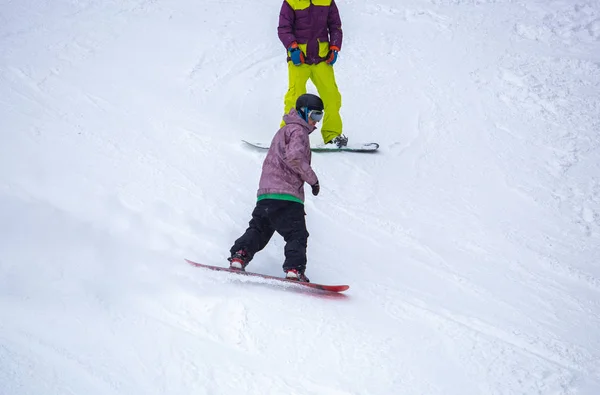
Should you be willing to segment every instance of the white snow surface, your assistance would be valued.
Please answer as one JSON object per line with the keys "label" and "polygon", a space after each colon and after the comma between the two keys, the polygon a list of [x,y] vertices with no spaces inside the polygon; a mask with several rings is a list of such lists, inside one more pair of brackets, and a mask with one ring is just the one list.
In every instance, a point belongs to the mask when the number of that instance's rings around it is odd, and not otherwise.
{"label": "white snow surface", "polygon": [[[313,282],[350,285],[350,290],[338,297],[296,291],[256,280],[190,267],[183,258],[224,267],[231,243],[245,230],[253,207],[264,153],[244,146],[240,139],[268,142],[279,126],[287,83],[285,52],[276,34],[280,1],[170,0],[0,0],[0,395],[117,394],[357,394],[600,394],[600,2],[591,0],[338,0],[345,37],[335,70],[343,101],[344,130],[352,142],[378,142],[382,146],[377,154],[335,153],[313,154],[313,166],[321,182],[321,195],[306,200],[309,241],[307,273]],[[283,241],[277,234],[247,269],[271,275],[282,275]],[[320,133],[314,132],[311,141],[320,144]]]}

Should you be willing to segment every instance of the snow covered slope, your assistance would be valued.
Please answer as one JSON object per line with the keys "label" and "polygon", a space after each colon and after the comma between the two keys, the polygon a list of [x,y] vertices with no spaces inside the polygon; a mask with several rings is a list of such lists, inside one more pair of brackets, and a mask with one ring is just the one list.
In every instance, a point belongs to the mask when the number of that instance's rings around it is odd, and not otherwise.
{"label": "snow covered slope", "polygon": [[[249,150],[239,140],[269,141],[279,124],[287,81],[285,53],[275,33],[280,2],[261,0],[248,2],[172,0],[53,0],[0,1],[0,394],[332,394],[600,394],[600,3],[590,0],[338,0],[346,39],[335,69],[344,103],[345,132],[352,141],[377,141],[382,145],[378,154],[313,154],[313,164],[322,184],[322,194],[305,202],[310,235],[308,276],[316,282],[351,284],[345,296],[312,295],[190,267],[183,258],[224,266],[230,245],[245,229],[255,198],[263,152]],[[277,235],[248,269],[281,276],[283,240]]]}

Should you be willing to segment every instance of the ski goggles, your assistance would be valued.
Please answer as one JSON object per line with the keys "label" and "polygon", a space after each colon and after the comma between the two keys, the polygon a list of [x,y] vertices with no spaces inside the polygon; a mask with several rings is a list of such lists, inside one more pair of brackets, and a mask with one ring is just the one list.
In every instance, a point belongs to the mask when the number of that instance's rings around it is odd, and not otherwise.
{"label": "ski goggles", "polygon": [[310,110],[308,115],[310,119],[311,119],[316,122],[318,122],[322,120],[323,116],[323,111],[315,110]]}

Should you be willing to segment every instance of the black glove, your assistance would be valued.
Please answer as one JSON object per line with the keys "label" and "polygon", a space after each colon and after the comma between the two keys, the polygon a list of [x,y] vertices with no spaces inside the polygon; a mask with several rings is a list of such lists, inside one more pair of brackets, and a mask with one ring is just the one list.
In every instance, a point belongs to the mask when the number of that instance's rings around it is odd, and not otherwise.
{"label": "black glove", "polygon": [[320,187],[318,180],[314,185],[311,185],[312,190],[312,194],[315,196],[319,195]]}

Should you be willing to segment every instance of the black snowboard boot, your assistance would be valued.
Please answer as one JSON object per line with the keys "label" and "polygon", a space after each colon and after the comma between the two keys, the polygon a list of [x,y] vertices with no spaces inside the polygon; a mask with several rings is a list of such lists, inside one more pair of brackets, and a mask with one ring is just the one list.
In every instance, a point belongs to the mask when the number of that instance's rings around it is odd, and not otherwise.
{"label": "black snowboard boot", "polygon": [[339,148],[341,148],[347,146],[348,142],[348,138],[344,135],[343,134],[336,137],[327,144],[332,143],[338,147]]}
{"label": "black snowboard boot", "polygon": [[304,273],[299,271],[296,269],[288,269],[286,270],[285,271],[286,275],[286,279],[291,280],[302,282],[310,282],[308,278]]}
{"label": "black snowboard boot", "polygon": [[239,250],[231,256],[228,260],[230,263],[230,269],[236,270],[245,271],[245,267],[247,266],[249,261],[248,258],[246,251],[242,250]]}

